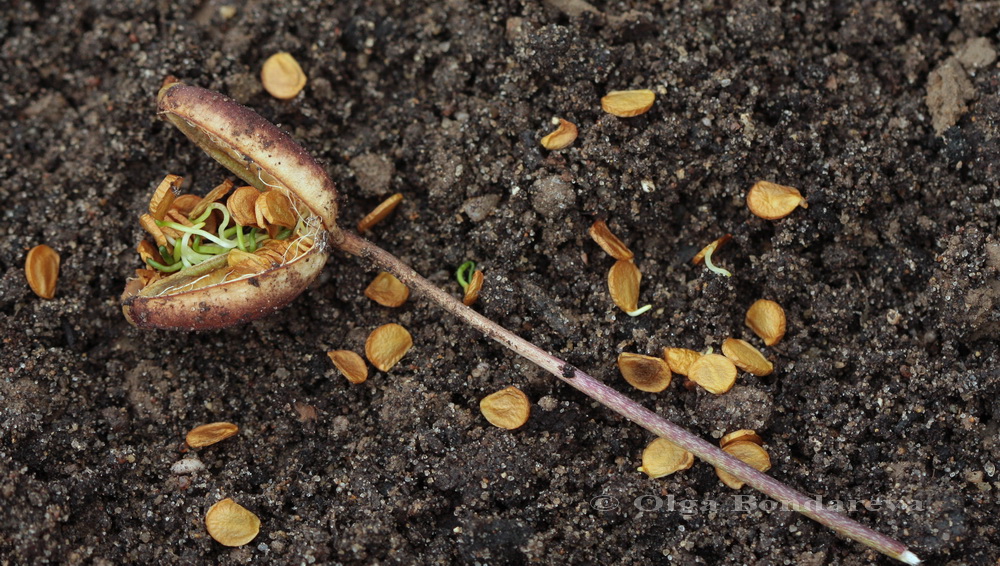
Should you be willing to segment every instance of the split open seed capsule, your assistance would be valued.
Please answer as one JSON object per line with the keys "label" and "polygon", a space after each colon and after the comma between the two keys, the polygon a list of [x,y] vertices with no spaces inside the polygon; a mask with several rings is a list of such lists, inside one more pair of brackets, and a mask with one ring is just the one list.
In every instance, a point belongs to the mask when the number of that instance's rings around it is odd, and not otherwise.
{"label": "split open seed capsule", "polygon": [[642,456],[642,466],[637,469],[653,478],[658,478],[667,476],[679,471],[689,469],[694,463],[694,455],[663,438],[655,438],[644,450]]}
{"label": "split open seed capsule", "polygon": [[[159,112],[212,157],[251,185],[257,196],[242,187],[223,201],[233,184],[224,184],[195,204],[181,195],[172,201],[162,219],[144,214],[142,221],[161,258],[143,257],[146,264],[127,285],[122,297],[123,313],[132,324],[142,328],[197,330],[225,327],[259,318],[281,308],[301,293],[320,272],[328,257],[327,232],[334,228],[337,216],[336,189],[322,167],[299,145],[260,115],[218,93],[177,82],[167,82],[158,95]],[[235,253],[232,261],[229,256],[233,251],[261,256],[261,262]],[[252,225],[246,202],[254,202]],[[161,193],[153,210],[164,207]]]}

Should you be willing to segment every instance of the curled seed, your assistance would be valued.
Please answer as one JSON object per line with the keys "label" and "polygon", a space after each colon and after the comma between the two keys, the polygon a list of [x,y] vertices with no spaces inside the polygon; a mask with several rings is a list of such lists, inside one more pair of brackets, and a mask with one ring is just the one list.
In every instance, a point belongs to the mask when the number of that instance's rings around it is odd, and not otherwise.
{"label": "curled seed", "polygon": [[689,366],[688,372],[688,378],[711,393],[718,395],[728,392],[734,386],[737,373],[737,369],[733,362],[725,356],[717,354],[708,354],[700,357]]}
{"label": "curled seed", "polygon": [[563,149],[571,145],[578,136],[578,129],[576,125],[568,121],[561,118],[556,118],[552,121],[558,128],[541,139],[541,145],[547,149],[552,150],[558,150]]}
{"label": "curled seed", "polygon": [[463,302],[466,306],[471,306],[477,301],[484,281],[484,276],[482,270],[475,270],[465,291]]}
{"label": "curled seed", "polygon": [[722,345],[723,354],[728,358],[740,369],[757,376],[763,376],[770,375],[773,371],[773,364],[762,355],[755,347],[743,340],[732,338],[727,338]]}
{"label": "curled seed", "polygon": [[365,347],[366,356],[371,363],[381,371],[388,372],[406,354],[413,344],[411,335],[402,325],[392,323],[381,326],[371,333],[366,342]]}
{"label": "curled seed", "polygon": [[658,478],[667,476],[679,471],[688,469],[694,464],[694,455],[663,438],[655,438],[644,450],[642,456],[642,466],[637,469],[652,478]]}
{"label": "curled seed", "polygon": [[611,268],[608,275],[608,285],[611,298],[617,306],[627,313],[635,312],[638,308],[638,299],[641,277],[641,273],[631,260],[618,260]]}
{"label": "curled seed", "polygon": [[530,402],[527,396],[516,387],[511,386],[487,396],[480,401],[480,410],[486,419],[495,426],[511,430],[518,428],[526,423],[530,415]]}
{"label": "curled seed", "polygon": [[399,204],[403,199],[402,193],[396,193],[388,198],[377,206],[374,210],[367,215],[358,223],[357,228],[359,232],[364,232],[370,229],[375,225],[385,219]]}
{"label": "curled seed", "polygon": [[703,355],[693,350],[682,348],[676,348],[668,347],[663,349],[663,356],[673,373],[688,376],[690,365]]}
{"label": "curled seed", "polygon": [[[722,448],[726,452],[762,472],[769,470],[771,466],[770,458],[766,451],[759,445],[753,442],[752,441],[733,441]],[[720,469],[716,468],[717,475],[724,484],[733,489],[738,489],[742,488],[745,482]]]}
{"label": "curled seed", "polygon": [[198,426],[186,434],[186,443],[193,448],[198,448],[208,446],[217,443],[238,433],[239,429],[237,425],[227,422],[216,422]]}
{"label": "curled seed", "polygon": [[290,54],[286,52],[279,52],[269,57],[265,62],[261,71],[261,80],[265,90],[274,97],[283,100],[289,100],[298,95],[304,88],[307,82],[307,77],[296,59]]}
{"label": "curled seed", "polygon": [[780,185],[766,181],[758,181],[749,191],[746,198],[747,206],[754,215],[767,220],[775,220],[785,217],[798,207],[808,208],[808,204],[805,199],[796,188]]}
{"label": "curled seed", "polygon": [[624,352],[618,356],[617,362],[621,373],[625,380],[634,387],[642,391],[655,393],[660,392],[668,387],[673,377],[667,362],[660,358]]}
{"label": "curled seed", "polygon": [[335,350],[327,353],[335,367],[353,384],[359,384],[365,382],[368,376],[368,368],[361,356],[352,351],[346,350]]}
{"label": "curled seed", "polygon": [[157,246],[167,247],[168,245],[164,231],[156,224],[156,220],[149,214],[144,214],[140,216],[140,226],[153,237]]}
{"label": "curled seed", "polygon": [[174,199],[171,209],[176,211],[190,219],[191,217],[191,211],[201,202],[201,197],[193,194],[182,194]]}
{"label": "curled seed", "polygon": [[623,117],[633,117],[647,112],[651,107],[655,100],[655,93],[647,89],[640,90],[614,91],[609,93],[601,99],[601,106],[604,111],[616,116]]}
{"label": "curled seed", "polygon": [[200,201],[190,212],[189,218],[198,218],[207,210],[210,205],[221,200],[234,186],[234,181],[227,179],[214,188],[204,197]]}
{"label": "curled seed", "polygon": [[617,260],[631,260],[634,256],[633,252],[618,238],[613,234],[603,220],[598,220],[593,223],[588,232],[591,237],[604,251]]}
{"label": "curled seed", "polygon": [[755,334],[762,339],[767,346],[772,346],[782,339],[786,331],[786,319],[784,311],[778,303],[765,299],[759,299],[750,306],[745,317],[745,324],[752,329]]}
{"label": "curled seed", "polygon": [[59,254],[49,246],[42,244],[34,247],[28,252],[25,262],[25,275],[29,286],[36,295],[44,299],[50,299],[54,298],[61,260]]}
{"label": "curled seed", "polygon": [[211,537],[224,546],[237,547],[245,545],[252,541],[258,534],[260,529],[260,521],[257,516],[231,499],[226,498],[213,505],[207,512],[205,518],[206,529]]}
{"label": "curled seed", "polygon": [[365,296],[382,305],[388,307],[398,307],[404,304],[408,298],[410,291],[401,281],[391,274],[387,272],[380,272],[364,291]]}
{"label": "curled seed", "polygon": [[720,447],[723,448],[732,443],[740,441],[745,441],[754,443],[758,445],[763,445],[763,440],[754,430],[746,429],[741,429],[727,434],[720,439]]}
{"label": "curled seed", "polygon": [[149,214],[153,216],[156,220],[163,220],[167,213],[171,208],[178,194],[183,178],[175,175],[167,175],[158,186],[154,193],[149,205]]}

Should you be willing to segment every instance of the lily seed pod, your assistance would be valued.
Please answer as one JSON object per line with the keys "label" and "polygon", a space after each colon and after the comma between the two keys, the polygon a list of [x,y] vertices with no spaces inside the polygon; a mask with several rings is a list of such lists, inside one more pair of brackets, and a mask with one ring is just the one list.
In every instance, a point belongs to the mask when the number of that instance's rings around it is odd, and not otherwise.
{"label": "lily seed pod", "polygon": [[[327,260],[327,232],[336,227],[337,193],[325,170],[296,143],[264,118],[218,93],[172,81],[163,86],[158,96],[159,112],[206,152],[261,193],[257,198],[267,197],[263,218],[272,225],[270,230],[241,223],[222,201],[233,185],[224,182],[185,214],[177,206],[183,197],[176,198],[170,208],[187,217],[190,225],[175,221],[169,210],[163,221],[144,214],[140,223],[153,237],[166,264],[144,259],[147,267],[157,270],[162,276],[132,278],[122,296],[123,314],[137,327],[194,330],[220,328],[260,318],[280,308],[300,294],[319,273]],[[250,254],[271,238],[290,242],[279,264],[254,271],[246,261],[237,270],[226,257],[234,250]],[[217,215],[222,223],[211,229],[212,218]],[[239,200],[233,203],[234,208],[245,210]]]}
{"label": "lily seed pod", "polygon": [[410,291],[401,281],[391,274],[387,272],[380,272],[364,291],[365,296],[378,303],[383,306],[395,308],[401,306],[405,303],[409,296]]}
{"label": "lily seed pod", "polygon": [[298,95],[304,88],[307,82],[307,77],[296,59],[290,54],[286,52],[279,52],[269,57],[265,62],[261,71],[261,80],[265,90],[275,98],[288,101]]}
{"label": "lily seed pod", "polygon": [[44,299],[50,299],[54,298],[61,260],[59,254],[49,246],[42,244],[32,248],[26,256],[25,265],[25,275],[29,286],[36,295]]}
{"label": "lily seed pod", "polygon": [[690,365],[688,372],[688,378],[711,393],[718,395],[728,392],[735,384],[737,369],[733,362],[725,356],[717,354],[707,354],[702,356]]}
{"label": "lily seed pod", "polygon": [[765,299],[759,299],[752,304],[745,315],[745,324],[752,329],[755,334],[762,339],[767,346],[771,346],[779,342],[783,337],[786,331],[786,319],[784,311],[778,303]]}
{"label": "lily seed pod", "polygon": [[227,422],[215,422],[196,427],[187,433],[186,438],[187,445],[193,448],[198,448],[212,445],[237,434],[239,430],[237,425]]}
{"label": "lily seed pod", "polygon": [[694,464],[694,455],[663,438],[655,438],[644,450],[642,456],[642,466],[637,470],[645,473],[651,478],[661,478],[683,470],[689,469]]}
{"label": "lily seed pod", "polygon": [[260,526],[260,521],[257,516],[231,499],[226,498],[213,505],[207,512],[205,516],[206,529],[211,537],[224,546],[237,547],[245,545],[252,541],[259,534]]}
{"label": "lily seed pod", "polygon": [[770,375],[773,371],[773,364],[768,360],[755,348],[750,344],[743,340],[732,338],[727,338],[723,343],[721,348],[724,355],[728,358],[740,369],[757,376],[763,376]]}
{"label": "lily seed pod", "polygon": [[621,117],[633,117],[647,112],[652,106],[655,100],[655,94],[652,90],[642,89],[641,90],[615,91],[609,93],[601,99],[601,106],[604,111],[613,115]]}
{"label": "lily seed pod", "polygon": [[334,365],[348,381],[354,384],[359,384],[365,382],[368,376],[368,368],[361,356],[352,351],[345,350],[328,351],[328,355]]}
{"label": "lily seed pod", "polygon": [[671,371],[684,376],[688,376],[690,365],[703,355],[693,350],[682,348],[676,348],[668,347],[663,349],[663,357],[669,365]]}
{"label": "lily seed pod", "polygon": [[633,252],[618,238],[611,232],[606,223],[602,220],[598,220],[593,223],[588,232],[591,237],[604,251],[617,260],[632,260],[634,256]]}
{"label": "lily seed pod", "polygon": [[[769,455],[761,446],[754,442],[744,440],[732,442],[721,448],[726,452],[762,472],[769,470],[771,466]],[[741,489],[746,483],[726,472],[717,468],[716,471],[717,475],[724,484],[733,489]]]}
{"label": "lily seed pod", "polygon": [[358,231],[362,233],[369,230],[374,226],[389,216],[405,197],[400,193],[396,193],[381,203],[371,212],[360,221],[357,226]]}
{"label": "lily seed pod", "polygon": [[734,442],[743,441],[751,442],[758,445],[763,445],[763,440],[755,431],[748,429],[741,429],[730,433],[729,433],[722,437],[720,441],[720,447],[722,448]]}
{"label": "lily seed pod", "polygon": [[578,136],[578,129],[576,125],[568,121],[561,118],[553,118],[553,124],[557,126],[556,130],[541,138],[541,145],[549,150],[559,150],[570,146]]}
{"label": "lily seed pod", "polygon": [[798,190],[792,187],[785,186],[766,181],[758,181],[749,191],[746,198],[747,206],[754,215],[767,220],[775,220],[780,219],[788,215],[798,207],[808,208],[808,203]]}
{"label": "lily seed pod", "polygon": [[530,415],[530,402],[527,396],[516,387],[511,386],[487,396],[480,401],[480,410],[486,419],[495,426],[510,430],[518,428],[526,423]]}
{"label": "lily seed pod", "polygon": [[375,367],[384,372],[389,372],[409,350],[413,344],[411,335],[402,325],[390,323],[379,327],[369,335],[365,345],[366,357]]}
{"label": "lily seed pod", "polygon": [[617,306],[627,313],[635,313],[638,309],[638,299],[641,277],[641,273],[631,260],[618,260],[611,268],[608,275],[608,284],[611,297]]}
{"label": "lily seed pod", "polygon": [[628,383],[637,389],[645,392],[658,393],[667,388],[671,382],[672,376],[668,363],[660,358],[631,353],[622,352],[618,357],[617,361],[621,374]]}

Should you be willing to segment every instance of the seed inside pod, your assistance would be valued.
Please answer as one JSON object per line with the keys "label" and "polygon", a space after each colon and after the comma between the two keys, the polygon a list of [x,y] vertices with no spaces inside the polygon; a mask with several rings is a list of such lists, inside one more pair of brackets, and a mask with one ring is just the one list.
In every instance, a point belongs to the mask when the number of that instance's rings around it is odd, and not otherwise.
{"label": "seed inside pod", "polygon": [[367,215],[358,223],[357,228],[359,232],[365,232],[389,216],[405,197],[400,193],[396,193],[388,198],[377,206],[374,210]]}
{"label": "seed inside pod", "polygon": [[767,346],[772,346],[782,339],[786,331],[786,319],[784,311],[778,303],[765,299],[759,299],[752,304],[745,315],[745,324],[752,329],[755,334],[762,339]]}
{"label": "seed inside pod", "polygon": [[186,443],[193,448],[198,448],[212,445],[237,434],[239,430],[237,425],[227,422],[217,422],[197,426],[186,434]]}
{"label": "seed inside pod", "polygon": [[703,355],[693,350],[682,348],[676,348],[668,347],[663,349],[663,356],[673,373],[688,376],[690,365]]}
{"label": "seed inside pod", "polygon": [[637,469],[653,478],[661,478],[683,470],[689,469],[694,463],[694,455],[663,438],[655,438],[644,450],[642,456],[642,466]]}
{"label": "seed inside pod", "polygon": [[744,441],[751,442],[758,445],[763,445],[763,440],[755,431],[748,429],[741,429],[727,434],[720,439],[720,447],[723,448],[729,444],[739,441]]}
{"label": "seed inside pod", "polygon": [[275,98],[283,100],[292,99],[302,91],[307,82],[307,77],[296,59],[290,54],[286,52],[279,52],[269,57],[265,62],[261,71],[261,80],[265,90]]}
{"label": "seed inside pod", "polygon": [[359,384],[365,382],[368,376],[368,368],[361,356],[352,351],[346,350],[336,350],[328,352],[328,355],[335,366],[352,384]]}
{"label": "seed inside pod", "polygon": [[767,220],[775,220],[785,217],[798,207],[808,208],[808,204],[799,191],[795,188],[766,181],[758,181],[749,191],[746,198],[747,206],[754,215]]}
{"label": "seed inside pod", "polygon": [[481,412],[488,421],[495,426],[511,430],[518,428],[526,423],[530,415],[530,402],[527,396],[516,387],[511,386],[487,396],[480,401]]}
{"label": "seed inside pod", "polygon": [[688,378],[711,393],[719,395],[727,392],[734,386],[737,373],[737,369],[733,362],[725,356],[717,354],[708,354],[700,357],[691,364],[688,370]]}
{"label": "seed inside pod", "polygon": [[604,251],[617,260],[632,260],[634,256],[633,252],[618,238],[611,232],[606,223],[602,220],[598,220],[593,223],[588,232],[591,237]]}
{"label": "seed inside pod", "polygon": [[641,273],[631,260],[618,260],[611,268],[608,275],[608,285],[611,297],[617,306],[627,313],[635,313],[638,309],[638,299],[641,277]]}
{"label": "seed inside pod", "polygon": [[25,265],[25,275],[29,286],[36,295],[44,299],[53,299],[59,274],[60,260],[59,254],[49,246],[42,244],[32,248],[26,256]]}
{"label": "seed inside pod", "polygon": [[[733,441],[722,448],[726,452],[751,466],[759,471],[764,472],[770,469],[771,465],[770,458],[766,451],[759,445],[750,441]],[[745,483],[728,473],[720,469],[716,468],[717,475],[724,484],[733,489],[741,489]]]}
{"label": "seed inside pod", "polygon": [[183,178],[175,175],[167,175],[159,185],[155,191],[149,205],[149,213],[155,220],[163,220],[178,195]]}
{"label": "seed inside pod", "polygon": [[467,306],[472,306],[478,299],[484,280],[484,276],[482,270],[474,270],[464,294],[463,303]]}
{"label": "seed inside pod", "polygon": [[667,388],[671,382],[672,376],[669,366],[663,359],[654,357],[624,352],[618,356],[617,362],[621,373],[625,380],[634,387],[642,391],[655,393],[660,392]]}
{"label": "seed inside pod", "polygon": [[569,146],[574,142],[578,135],[578,129],[575,124],[566,120],[559,118],[555,118],[552,123],[557,126],[556,130],[541,138],[541,145],[547,149],[552,150],[558,150],[563,149]]}
{"label": "seed inside pod", "polygon": [[647,112],[651,107],[655,100],[655,94],[652,90],[642,89],[641,90],[615,91],[609,93],[601,99],[601,106],[604,111],[616,116],[623,117],[633,117]]}
{"label": "seed inside pod", "polygon": [[236,224],[243,226],[254,227],[260,228],[256,221],[256,202],[262,193],[254,187],[249,185],[237,188],[229,198],[226,203],[226,207]]}
{"label": "seed inside pod", "polygon": [[237,547],[245,545],[252,541],[258,534],[260,529],[260,521],[257,516],[231,499],[226,498],[213,505],[207,512],[205,518],[206,529],[211,537],[224,546]]}
{"label": "seed inside pod", "polygon": [[757,376],[763,376],[770,375],[773,371],[773,364],[762,355],[755,347],[743,340],[732,338],[727,338],[723,343],[721,348],[725,356],[731,360],[740,369]]}
{"label": "seed inside pod", "polygon": [[388,307],[398,307],[404,304],[408,298],[410,291],[401,281],[391,274],[387,272],[380,272],[364,291],[365,296],[382,305]]}
{"label": "seed inside pod", "polygon": [[406,354],[413,344],[411,335],[402,325],[392,323],[381,326],[371,333],[366,342],[365,347],[366,356],[371,363],[381,371],[388,372]]}

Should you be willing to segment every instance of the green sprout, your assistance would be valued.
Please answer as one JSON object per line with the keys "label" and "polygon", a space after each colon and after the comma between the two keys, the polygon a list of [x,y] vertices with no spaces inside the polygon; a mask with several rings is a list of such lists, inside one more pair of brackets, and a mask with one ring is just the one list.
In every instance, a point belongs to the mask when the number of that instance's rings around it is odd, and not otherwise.
{"label": "green sprout", "polygon": [[458,267],[455,275],[458,282],[463,289],[463,291],[468,289],[470,283],[471,275],[475,272],[476,264],[475,262],[470,260],[463,263]]}

